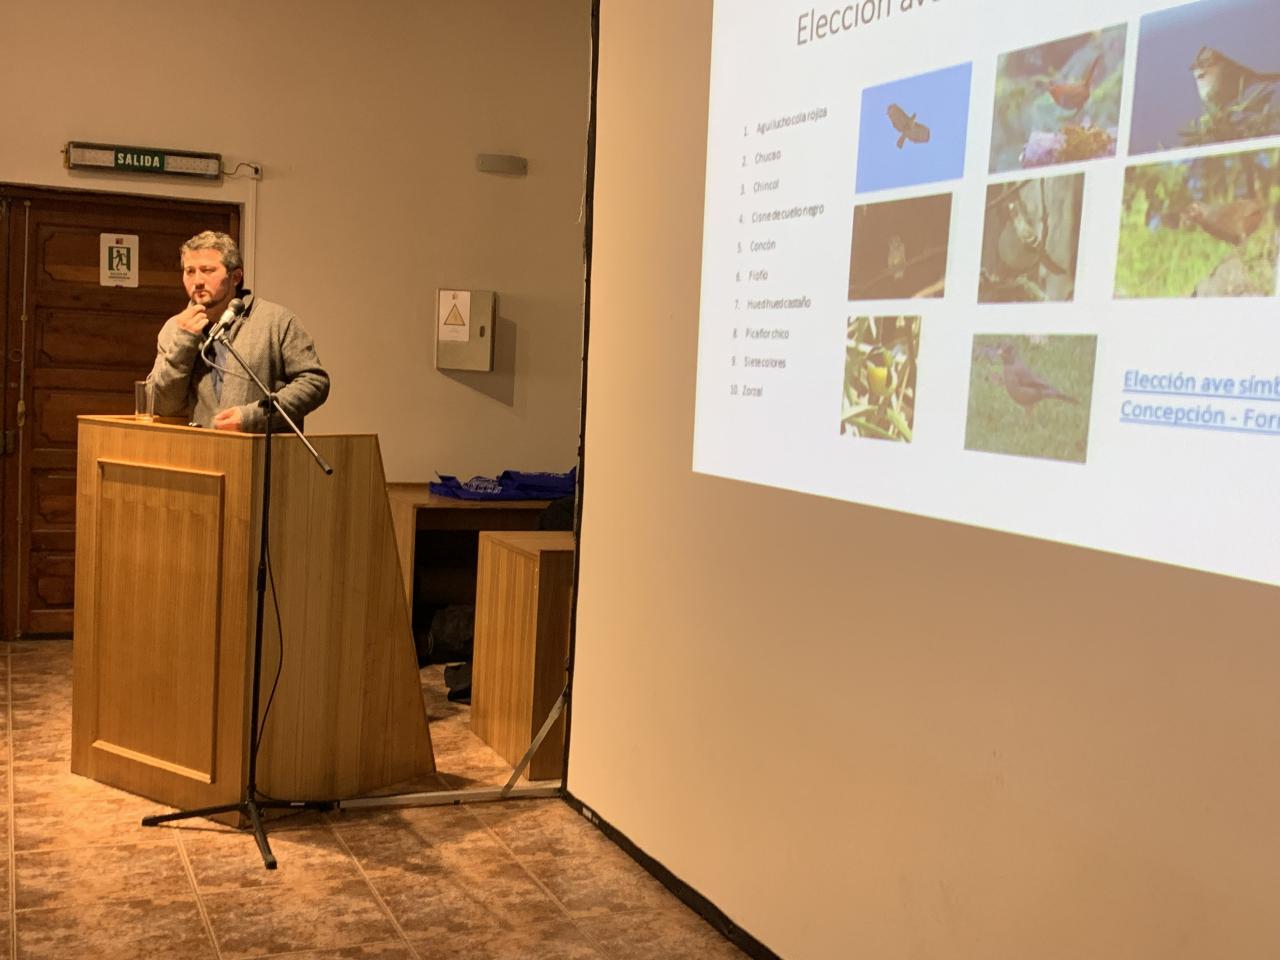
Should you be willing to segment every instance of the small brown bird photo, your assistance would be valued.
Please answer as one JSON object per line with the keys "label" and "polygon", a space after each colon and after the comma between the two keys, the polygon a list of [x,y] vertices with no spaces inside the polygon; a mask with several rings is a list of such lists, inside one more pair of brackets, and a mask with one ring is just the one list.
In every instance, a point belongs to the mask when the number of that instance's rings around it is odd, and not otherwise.
{"label": "small brown bird photo", "polygon": [[849,283],[849,300],[929,298],[944,296],[952,204],[951,193],[861,205],[854,207]]}
{"label": "small brown bird photo", "polygon": [[998,56],[992,127],[990,166],[991,173],[1114,156],[1120,111],[1127,26],[1120,24],[1106,29],[1075,35]]}
{"label": "small brown bird photo", "polygon": [[1083,173],[1063,176],[994,184],[988,187],[978,295],[979,303],[1070,301],[1074,293],[1084,182]]}
{"label": "small brown bird photo", "polygon": [[1040,335],[984,334],[973,337],[965,448],[971,450],[1084,463],[1086,462],[1097,339],[1094,335]]}
{"label": "small brown bird photo", "polygon": [[1116,271],[1115,296],[1127,298],[1272,296],[1275,292],[1277,256],[1280,251],[1280,238],[1277,234],[1277,206],[1280,202],[1280,149],[1269,149],[1128,167],[1126,171]]}

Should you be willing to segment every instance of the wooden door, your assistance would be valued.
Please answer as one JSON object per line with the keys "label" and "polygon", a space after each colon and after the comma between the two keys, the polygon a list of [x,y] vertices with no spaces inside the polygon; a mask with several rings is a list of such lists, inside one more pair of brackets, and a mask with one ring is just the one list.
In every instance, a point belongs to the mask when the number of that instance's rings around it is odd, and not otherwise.
{"label": "wooden door", "polygon": [[[239,208],[234,205],[84,192],[45,190],[0,184],[0,304],[4,341],[2,484],[0,490],[0,613],[4,639],[72,633],[75,523],[76,416],[88,413],[132,413],[134,380],[145,378],[155,358],[155,337],[163,321],[186,304],[180,277],[179,244],[204,229],[221,230],[239,238]],[[101,235],[138,236],[138,287],[104,286],[100,281]]]}

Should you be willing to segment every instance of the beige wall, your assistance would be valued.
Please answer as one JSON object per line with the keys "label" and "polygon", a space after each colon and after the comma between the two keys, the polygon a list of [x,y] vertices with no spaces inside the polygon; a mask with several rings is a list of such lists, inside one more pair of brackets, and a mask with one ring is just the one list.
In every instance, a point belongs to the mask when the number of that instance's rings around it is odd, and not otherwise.
{"label": "beige wall", "polygon": [[1274,822],[1280,803],[1280,591],[1269,587],[690,474],[710,2],[604,3],[583,539],[569,789],[771,948],[791,960],[855,957],[1013,959],[1272,957],[1280,954],[1280,834]]}
{"label": "beige wall", "polygon": [[[201,6],[139,0],[113,5],[74,0],[32,3],[4,3],[0,71],[0,181],[228,200],[246,205],[251,282],[260,294],[293,306],[313,334],[335,384],[329,403],[307,423],[316,432],[378,432],[391,480],[429,479],[436,470],[467,476],[512,467],[565,471],[574,463],[578,435],[582,293],[582,203],[590,56],[590,0],[488,0],[368,3],[232,0]],[[243,178],[209,186],[143,178],[71,174],[61,166],[60,147],[70,139],[214,151],[263,165],[264,177],[256,187]],[[498,290],[500,300],[499,373],[447,375],[434,371],[432,329],[435,290],[440,286]],[[474,172],[477,152],[515,153],[529,158],[529,176],[518,180]],[[183,303],[175,274],[175,311]]]}

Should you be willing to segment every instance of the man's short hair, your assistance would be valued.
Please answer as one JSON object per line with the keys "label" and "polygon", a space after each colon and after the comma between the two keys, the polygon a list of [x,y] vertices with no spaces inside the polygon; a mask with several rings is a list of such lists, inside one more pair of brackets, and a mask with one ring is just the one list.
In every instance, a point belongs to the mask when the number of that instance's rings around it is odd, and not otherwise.
{"label": "man's short hair", "polygon": [[238,245],[232,237],[225,233],[207,230],[194,236],[180,246],[180,256],[188,252],[207,249],[214,249],[220,253],[222,262],[228,273],[243,267],[243,261]]}

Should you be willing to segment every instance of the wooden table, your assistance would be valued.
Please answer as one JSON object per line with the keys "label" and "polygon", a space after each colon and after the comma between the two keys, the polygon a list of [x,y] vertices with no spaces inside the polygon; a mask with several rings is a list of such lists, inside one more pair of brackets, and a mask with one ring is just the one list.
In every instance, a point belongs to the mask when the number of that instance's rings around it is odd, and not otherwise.
{"label": "wooden table", "polygon": [[415,599],[436,607],[456,603],[474,603],[479,530],[535,530],[540,512],[551,503],[546,500],[516,501],[472,501],[434,495],[426,483],[392,483],[387,485],[394,533],[409,610],[417,631],[430,625],[413,616]]}

